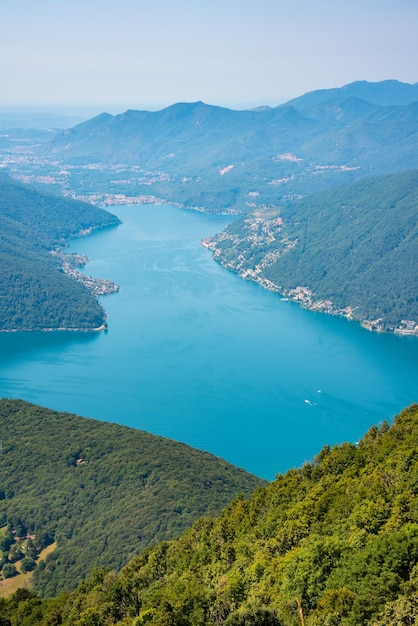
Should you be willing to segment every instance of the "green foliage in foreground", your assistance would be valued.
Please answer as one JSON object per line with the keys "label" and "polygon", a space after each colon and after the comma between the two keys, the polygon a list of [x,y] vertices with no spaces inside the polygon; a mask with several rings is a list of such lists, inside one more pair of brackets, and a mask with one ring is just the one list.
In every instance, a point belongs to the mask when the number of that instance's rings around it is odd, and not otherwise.
{"label": "green foliage in foreground", "polygon": [[0,330],[89,329],[100,327],[105,322],[105,314],[94,295],[85,287],[63,273],[59,260],[49,252],[62,245],[71,237],[90,229],[118,223],[118,219],[106,211],[82,202],[42,194],[1,174],[0,179],[0,229],[1,233],[0,252]]}
{"label": "green foliage in foreground", "polygon": [[217,519],[202,518],[179,539],[161,543],[135,558],[118,574],[100,568],[73,593],[43,602],[22,590],[0,605],[11,626],[44,626],[56,624],[67,626],[144,626],[304,626],[395,626],[416,624],[418,619],[418,404],[402,412],[391,427],[386,423],[371,429],[357,446],[346,443],[333,448],[325,447],[313,462],[279,476],[271,485],[257,490],[248,501],[237,497]]}
{"label": "green foliage in foreground", "polygon": [[30,534],[35,545],[42,547],[55,540],[59,546],[36,569],[34,587],[44,595],[53,595],[62,590],[73,589],[96,565],[119,569],[149,544],[177,536],[192,524],[199,516],[218,513],[235,495],[242,493],[247,495],[266,482],[211,455],[170,440],[122,426],[55,412],[16,400],[0,400],[0,436],[3,448],[0,458],[0,528],[6,524],[20,537]]}

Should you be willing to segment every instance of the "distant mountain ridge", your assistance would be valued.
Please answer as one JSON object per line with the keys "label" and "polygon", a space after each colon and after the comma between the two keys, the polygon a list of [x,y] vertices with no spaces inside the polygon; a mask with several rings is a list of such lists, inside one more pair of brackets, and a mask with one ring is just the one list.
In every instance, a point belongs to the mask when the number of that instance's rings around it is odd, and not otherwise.
{"label": "distant mountain ridge", "polygon": [[[114,116],[103,114],[89,121],[62,132],[46,145],[46,151],[62,162],[80,166],[90,163],[97,163],[107,167],[121,165],[159,174],[150,182],[131,176],[128,183],[111,178],[111,192],[131,196],[149,195],[189,207],[197,207],[212,212],[243,212],[254,206],[276,204],[286,198],[304,195],[371,176],[418,167],[418,86],[392,81],[373,83],[362,81],[336,89],[315,91],[276,107],[239,111],[205,104],[201,102],[175,104],[159,111],[130,111]],[[77,185],[77,192],[86,193],[90,186],[83,177],[83,186]]]}
{"label": "distant mountain ridge", "polygon": [[301,106],[312,106],[313,103],[317,104],[330,101],[334,97],[341,98],[354,97],[380,106],[405,105],[418,100],[418,83],[410,84],[391,79],[377,82],[361,81],[356,81],[338,88],[315,90],[289,101],[288,104],[292,104],[298,108]]}

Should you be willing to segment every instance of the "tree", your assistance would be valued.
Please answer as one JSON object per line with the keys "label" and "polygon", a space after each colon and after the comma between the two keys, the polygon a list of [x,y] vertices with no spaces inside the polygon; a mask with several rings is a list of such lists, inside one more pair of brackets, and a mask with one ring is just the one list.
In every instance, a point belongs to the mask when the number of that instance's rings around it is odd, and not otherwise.
{"label": "tree", "polygon": [[81,612],[80,617],[76,622],[76,626],[106,626],[106,622],[99,612],[94,608],[89,608]]}
{"label": "tree", "polygon": [[237,611],[231,614],[224,622],[225,626],[282,626],[282,622],[270,611],[265,609],[254,609],[256,610]]}
{"label": "tree", "polygon": [[11,563],[7,563],[3,566],[2,571],[4,578],[10,578],[18,574],[15,566]]}
{"label": "tree", "polygon": [[14,537],[10,530],[11,529],[8,529],[3,538],[0,539],[0,550],[4,552],[8,552],[9,551],[11,546],[14,542]]}
{"label": "tree", "polygon": [[12,564],[20,560],[24,557],[24,553],[22,551],[20,546],[16,545],[12,545],[10,549],[9,556],[9,560]]}
{"label": "tree", "polygon": [[22,573],[26,573],[32,571],[36,568],[36,564],[35,560],[29,557],[26,557],[22,562],[20,568],[20,569]]}

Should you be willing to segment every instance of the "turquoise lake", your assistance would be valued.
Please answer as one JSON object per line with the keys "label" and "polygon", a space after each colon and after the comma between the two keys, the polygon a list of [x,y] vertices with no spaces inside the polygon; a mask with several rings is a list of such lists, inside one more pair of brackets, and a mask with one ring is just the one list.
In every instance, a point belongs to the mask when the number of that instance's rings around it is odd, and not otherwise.
{"label": "turquoise lake", "polygon": [[372,424],[391,418],[408,404],[418,401],[418,339],[369,333],[354,322],[308,311],[223,269],[200,243],[202,238],[221,231],[232,218],[184,211],[176,207],[146,205],[114,208],[123,224],[72,241],[71,250],[89,256],[86,273],[116,281],[121,292],[100,299],[108,314],[109,331],[91,334],[55,333],[0,334],[0,396],[22,399],[51,408],[103,420],[115,422],[182,441],[217,455],[266,479],[313,458],[324,445],[358,440]]}

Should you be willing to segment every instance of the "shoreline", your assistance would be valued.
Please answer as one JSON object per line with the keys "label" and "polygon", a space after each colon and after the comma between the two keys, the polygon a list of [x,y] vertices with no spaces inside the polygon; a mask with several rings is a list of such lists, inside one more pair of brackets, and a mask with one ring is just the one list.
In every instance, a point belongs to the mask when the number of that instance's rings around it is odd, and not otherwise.
{"label": "shoreline", "polygon": [[400,324],[393,328],[386,328],[383,323],[383,317],[375,320],[362,319],[355,314],[355,307],[347,306],[343,308],[338,308],[329,300],[322,299],[314,300],[314,294],[308,287],[300,286],[290,289],[285,289],[253,270],[244,269],[237,271],[233,266],[222,259],[216,244],[212,237],[208,237],[201,240],[201,245],[212,252],[213,259],[226,269],[231,271],[245,280],[249,280],[258,284],[266,290],[279,294],[285,300],[297,303],[307,310],[345,318],[350,321],[358,322],[361,327],[371,332],[385,333],[403,336],[418,337],[418,323],[413,320],[401,320]]}
{"label": "shoreline", "polygon": [[108,326],[106,322],[98,327],[85,328],[77,327],[40,328],[36,329],[32,328],[1,329],[0,328],[0,333],[15,333],[46,332],[84,332],[86,333],[108,331]]}

